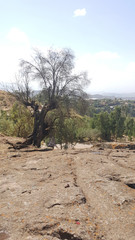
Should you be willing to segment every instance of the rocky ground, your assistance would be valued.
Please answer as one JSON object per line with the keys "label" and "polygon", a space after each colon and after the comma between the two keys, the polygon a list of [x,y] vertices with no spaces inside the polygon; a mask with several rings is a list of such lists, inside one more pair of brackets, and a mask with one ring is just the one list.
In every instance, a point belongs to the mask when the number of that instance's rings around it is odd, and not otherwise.
{"label": "rocky ground", "polygon": [[[5,137],[1,135],[0,140],[0,240],[6,239],[13,240],[58,240],[56,239],[78,240],[135,240],[135,150],[125,149],[114,149],[98,146],[85,148],[85,146],[79,148],[67,150],[62,150],[56,149],[52,151],[45,149],[39,150],[30,148],[19,150],[8,149],[9,145],[5,143]],[[14,140],[9,138],[7,140]]]}

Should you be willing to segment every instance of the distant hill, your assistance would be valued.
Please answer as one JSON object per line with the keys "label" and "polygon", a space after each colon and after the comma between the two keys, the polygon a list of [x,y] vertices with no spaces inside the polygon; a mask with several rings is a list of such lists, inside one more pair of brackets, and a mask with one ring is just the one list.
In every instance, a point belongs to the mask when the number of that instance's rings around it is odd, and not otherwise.
{"label": "distant hill", "polygon": [[1,90],[0,91],[0,110],[6,110],[6,111],[10,110],[16,100],[11,94],[5,91]]}
{"label": "distant hill", "polygon": [[[90,99],[100,99],[98,100],[103,99],[114,99],[118,98],[116,99],[131,100],[135,100],[135,93],[120,94],[116,93],[103,93],[99,94],[90,94]],[[11,109],[13,105],[16,100],[15,97],[13,97],[10,93],[3,90],[0,90],[0,110],[5,110],[7,111]],[[34,91],[33,94],[34,96],[40,93],[40,91]]]}
{"label": "distant hill", "polygon": [[116,98],[126,100],[135,100],[135,93],[102,93],[100,94],[90,94],[90,98],[93,99],[114,99]]}

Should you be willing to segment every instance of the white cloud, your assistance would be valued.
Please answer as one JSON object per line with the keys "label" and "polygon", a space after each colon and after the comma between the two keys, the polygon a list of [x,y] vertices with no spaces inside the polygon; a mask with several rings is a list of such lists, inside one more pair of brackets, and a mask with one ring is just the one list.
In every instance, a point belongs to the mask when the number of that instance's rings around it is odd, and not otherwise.
{"label": "white cloud", "polygon": [[19,68],[19,60],[22,58],[26,59],[29,57],[30,53],[30,48],[29,48],[26,46],[19,46],[7,45],[4,45],[0,46],[0,64],[1,68],[0,73],[0,82],[7,83],[16,81],[15,80],[15,75],[17,72]]}
{"label": "white cloud", "polygon": [[[19,69],[19,65],[20,59],[23,59],[30,60],[33,52],[33,49],[41,49],[42,52],[47,52],[47,47],[31,45],[29,39],[25,33],[20,30],[16,28],[12,28],[5,37],[4,41],[5,43],[4,44],[0,44],[0,67],[1,65],[0,74],[0,83],[7,85],[6,84],[15,82],[15,75],[18,71]],[[34,81],[33,86],[35,89],[39,88],[39,86]],[[1,84],[0,87],[1,89]]]}
{"label": "white cloud", "polygon": [[29,57],[30,53],[30,43],[28,38],[26,34],[20,30],[16,28],[11,28],[8,33],[5,37],[5,42],[4,44],[0,44],[0,64],[1,68],[0,73],[0,82],[6,83],[13,82],[15,79],[15,73],[18,71],[19,59],[23,58],[25,59]]}
{"label": "white cloud", "polygon": [[13,29],[12,27],[7,35],[7,39],[11,41],[12,42],[22,44],[26,43],[24,44],[29,44],[29,40],[26,34],[22,31],[17,28],[14,27]]}
{"label": "white cloud", "polygon": [[127,71],[131,73],[135,73],[135,62],[130,62],[127,67]]}
{"label": "white cloud", "polygon": [[109,59],[107,60],[112,59],[116,59],[120,57],[118,54],[119,53],[113,52],[115,53],[108,51],[101,51],[103,52],[99,52],[95,54],[95,57],[98,59]]}
{"label": "white cloud", "polygon": [[[102,92],[100,91],[109,92],[135,92],[135,62],[129,62],[125,65],[124,60],[117,52],[105,51],[101,51],[103,52],[98,52],[93,54],[89,53],[83,55],[78,57],[76,61],[76,71],[80,72],[80,70],[84,70],[88,71],[89,76],[92,80],[90,86],[88,90],[89,93],[96,92]],[[30,46],[28,36],[27,41],[23,38],[23,42],[19,40],[21,38],[15,38],[17,41],[17,45],[16,42],[9,41],[4,45],[0,45],[0,64],[1,68],[0,73],[0,82],[10,82],[15,80],[14,76],[18,69],[19,59],[23,58],[24,59],[29,59],[32,52]],[[46,52],[47,47],[39,46],[36,48],[41,49],[42,52]]]}
{"label": "white cloud", "polygon": [[83,16],[87,15],[86,14],[86,9],[84,8],[80,9],[76,9],[74,12],[74,17]]}
{"label": "white cloud", "polygon": [[80,57],[78,57],[76,64],[76,71],[85,70],[89,73],[88,74],[91,79],[91,83],[89,89],[87,89],[89,93],[96,92],[115,92],[119,93],[123,92],[135,92],[135,62],[130,62],[126,64],[124,63],[124,59],[121,58],[117,53],[109,52],[98,52],[100,53],[90,54],[86,54]]}

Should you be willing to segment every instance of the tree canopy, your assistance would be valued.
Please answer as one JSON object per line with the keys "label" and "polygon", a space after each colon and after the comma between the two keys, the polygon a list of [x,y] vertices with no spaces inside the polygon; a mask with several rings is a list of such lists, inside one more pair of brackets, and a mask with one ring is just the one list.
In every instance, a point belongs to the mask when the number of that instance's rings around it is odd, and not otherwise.
{"label": "tree canopy", "polygon": [[[34,123],[33,133],[28,138],[25,142],[25,144],[33,144],[38,147],[40,147],[41,142],[44,137],[48,135],[52,127],[46,120],[46,116],[48,112],[59,107],[61,101],[65,101],[65,99],[69,99],[72,97],[82,97],[86,96],[84,89],[85,86],[90,83],[86,72],[82,72],[78,74],[75,73],[74,68],[74,56],[73,52],[69,49],[63,49],[60,51],[51,50],[47,51],[47,55],[45,55],[41,52],[39,50],[35,50],[33,55],[31,61],[23,60],[20,61],[20,72],[17,78],[16,92],[15,90],[14,94],[18,100],[22,102],[24,105],[29,106],[33,109]],[[42,87],[42,93],[44,97],[44,101],[42,106],[33,99],[32,94],[30,87],[30,83],[34,81],[38,81]]]}

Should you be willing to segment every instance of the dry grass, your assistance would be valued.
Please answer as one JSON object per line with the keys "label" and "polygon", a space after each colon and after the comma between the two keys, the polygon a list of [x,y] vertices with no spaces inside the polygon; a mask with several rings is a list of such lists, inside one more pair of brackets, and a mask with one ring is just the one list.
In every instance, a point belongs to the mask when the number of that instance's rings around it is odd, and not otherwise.
{"label": "dry grass", "polygon": [[14,103],[16,100],[11,94],[5,91],[1,90],[0,91],[0,110],[4,110],[9,111],[12,107]]}

